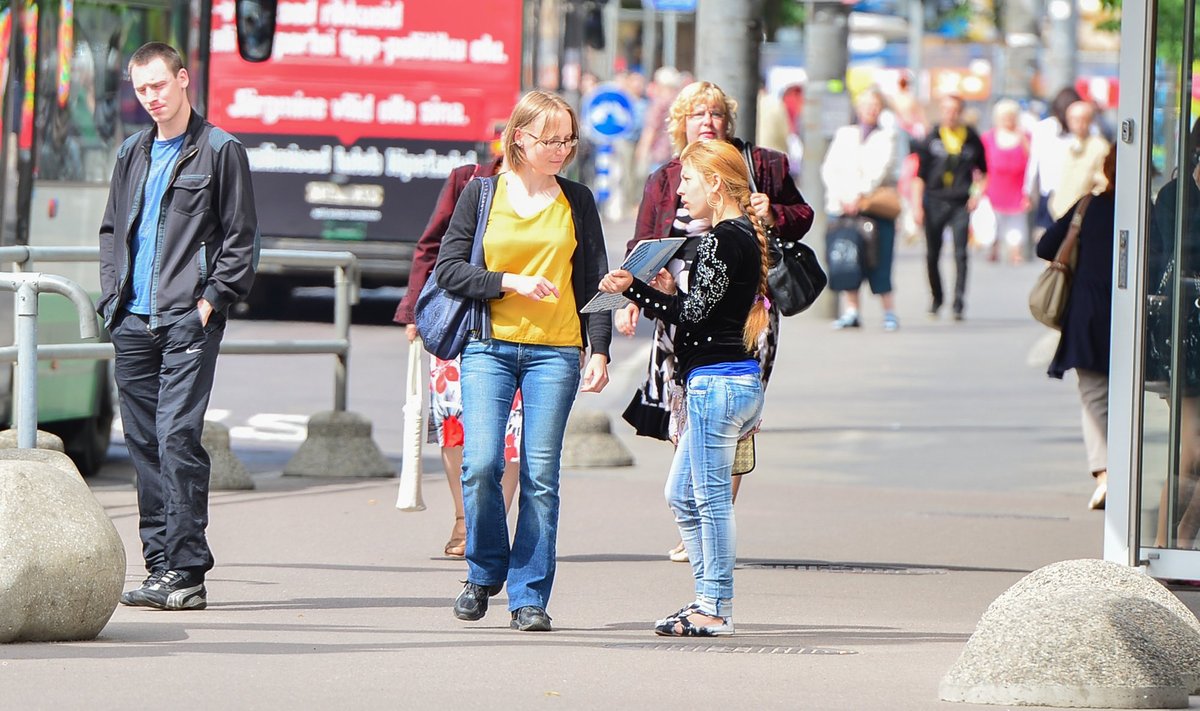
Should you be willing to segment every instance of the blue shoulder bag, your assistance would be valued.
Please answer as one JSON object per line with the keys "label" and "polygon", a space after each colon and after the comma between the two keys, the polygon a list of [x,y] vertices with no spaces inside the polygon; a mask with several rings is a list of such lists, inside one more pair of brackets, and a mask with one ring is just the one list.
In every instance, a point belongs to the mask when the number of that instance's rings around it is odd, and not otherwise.
{"label": "blue shoulder bag", "polygon": [[[460,355],[472,333],[484,338],[490,336],[489,308],[483,301],[450,292],[438,286],[435,268],[424,285],[415,305],[415,325],[423,340],[425,349],[441,360],[452,360]],[[480,178],[481,189],[477,214],[477,222],[469,264],[484,268],[483,238],[493,198],[495,178]]]}

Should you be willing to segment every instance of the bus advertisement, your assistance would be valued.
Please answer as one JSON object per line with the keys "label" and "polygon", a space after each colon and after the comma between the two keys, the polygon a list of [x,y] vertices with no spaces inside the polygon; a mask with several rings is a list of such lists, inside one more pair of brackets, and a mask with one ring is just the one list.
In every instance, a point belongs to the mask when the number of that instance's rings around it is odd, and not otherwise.
{"label": "bus advertisement", "polygon": [[520,94],[522,0],[496,0],[472,4],[469,11],[452,12],[443,0],[300,0],[279,2],[272,58],[262,63],[249,63],[238,54],[234,0],[218,0],[213,3],[208,113],[211,121],[239,137],[249,152],[264,247],[349,250],[359,255],[365,286],[404,284],[414,244],[423,229],[444,180],[455,166],[477,161],[480,144],[492,139]]}

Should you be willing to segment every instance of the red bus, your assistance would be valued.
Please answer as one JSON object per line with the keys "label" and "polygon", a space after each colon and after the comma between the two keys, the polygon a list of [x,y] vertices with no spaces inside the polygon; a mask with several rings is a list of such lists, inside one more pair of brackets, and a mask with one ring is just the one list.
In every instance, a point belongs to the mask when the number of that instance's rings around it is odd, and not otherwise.
{"label": "red bus", "polygon": [[[406,281],[414,244],[424,227],[443,181],[457,165],[477,160],[519,96],[523,6],[522,0],[495,0],[458,6],[441,0],[283,0],[277,4],[273,51],[268,62],[249,63],[238,54],[234,0],[215,0],[212,9],[208,115],[212,122],[236,135],[246,145],[250,159],[264,248],[351,250],[359,256],[365,286],[400,285]],[[263,300],[279,296],[268,274],[254,292]],[[304,283],[304,274],[283,274],[290,283]]]}

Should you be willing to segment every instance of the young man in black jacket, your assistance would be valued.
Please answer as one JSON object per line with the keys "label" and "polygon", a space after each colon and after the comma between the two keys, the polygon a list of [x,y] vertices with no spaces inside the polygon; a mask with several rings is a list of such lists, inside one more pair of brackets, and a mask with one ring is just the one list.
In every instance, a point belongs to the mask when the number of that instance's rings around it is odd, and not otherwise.
{"label": "young man in black jacket", "polygon": [[984,192],[987,169],[983,145],[976,131],[962,122],[963,99],[956,95],[942,96],[940,104],[941,120],[915,149],[920,163],[914,182],[914,215],[917,225],[924,225],[927,244],[927,267],[931,293],[930,315],[935,318],[944,301],[942,282],[938,265],[944,232],[947,226],[952,230],[955,253],[956,272],[953,311],[955,320],[962,320],[965,307],[964,299],[967,274],[969,215]]}
{"label": "young man in black jacket", "polygon": [[233,136],[211,125],[192,110],[186,91],[190,80],[179,53],[167,44],[151,42],[138,49],[129,60],[129,75],[139,101],[156,125],[131,136],[119,149],[99,238],[102,294],[97,309],[111,333],[125,439],[136,471],[143,556],[150,575],[140,587],[122,594],[123,604],[173,610],[205,608],[208,600],[203,578],[214,562],[206,540],[210,462],[200,440],[228,307],[249,293],[257,264],[259,237],[248,160],[244,148]]}

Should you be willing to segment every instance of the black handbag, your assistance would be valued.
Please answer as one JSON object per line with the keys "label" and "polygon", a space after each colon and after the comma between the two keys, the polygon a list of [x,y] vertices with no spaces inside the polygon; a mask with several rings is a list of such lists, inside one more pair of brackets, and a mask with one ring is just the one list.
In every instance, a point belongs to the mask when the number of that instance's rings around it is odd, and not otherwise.
{"label": "black handbag", "polygon": [[[1150,390],[1165,391],[1174,369],[1171,345],[1174,311],[1171,298],[1174,260],[1170,260],[1156,292],[1147,296],[1145,343],[1145,380]],[[1200,279],[1184,276],[1182,287],[1185,313],[1180,327],[1182,344],[1181,353],[1184,376],[1184,393],[1191,397],[1200,391]]]}
{"label": "black handbag", "polygon": [[[415,305],[414,322],[428,352],[442,360],[450,360],[459,357],[472,333],[487,338],[490,334],[490,310],[481,300],[467,297],[450,292],[437,285],[436,267],[424,285]],[[491,207],[496,177],[479,178],[481,185],[476,226],[470,260],[471,265],[484,267],[483,237]]]}
{"label": "black handbag", "polygon": [[[815,251],[800,241],[781,241],[773,234],[769,236],[770,265],[768,271],[768,290],[772,305],[784,316],[793,316],[809,308],[828,284],[827,276],[819,264]],[[750,143],[743,143],[742,154],[747,166],[751,192],[758,192],[755,180]]]}

